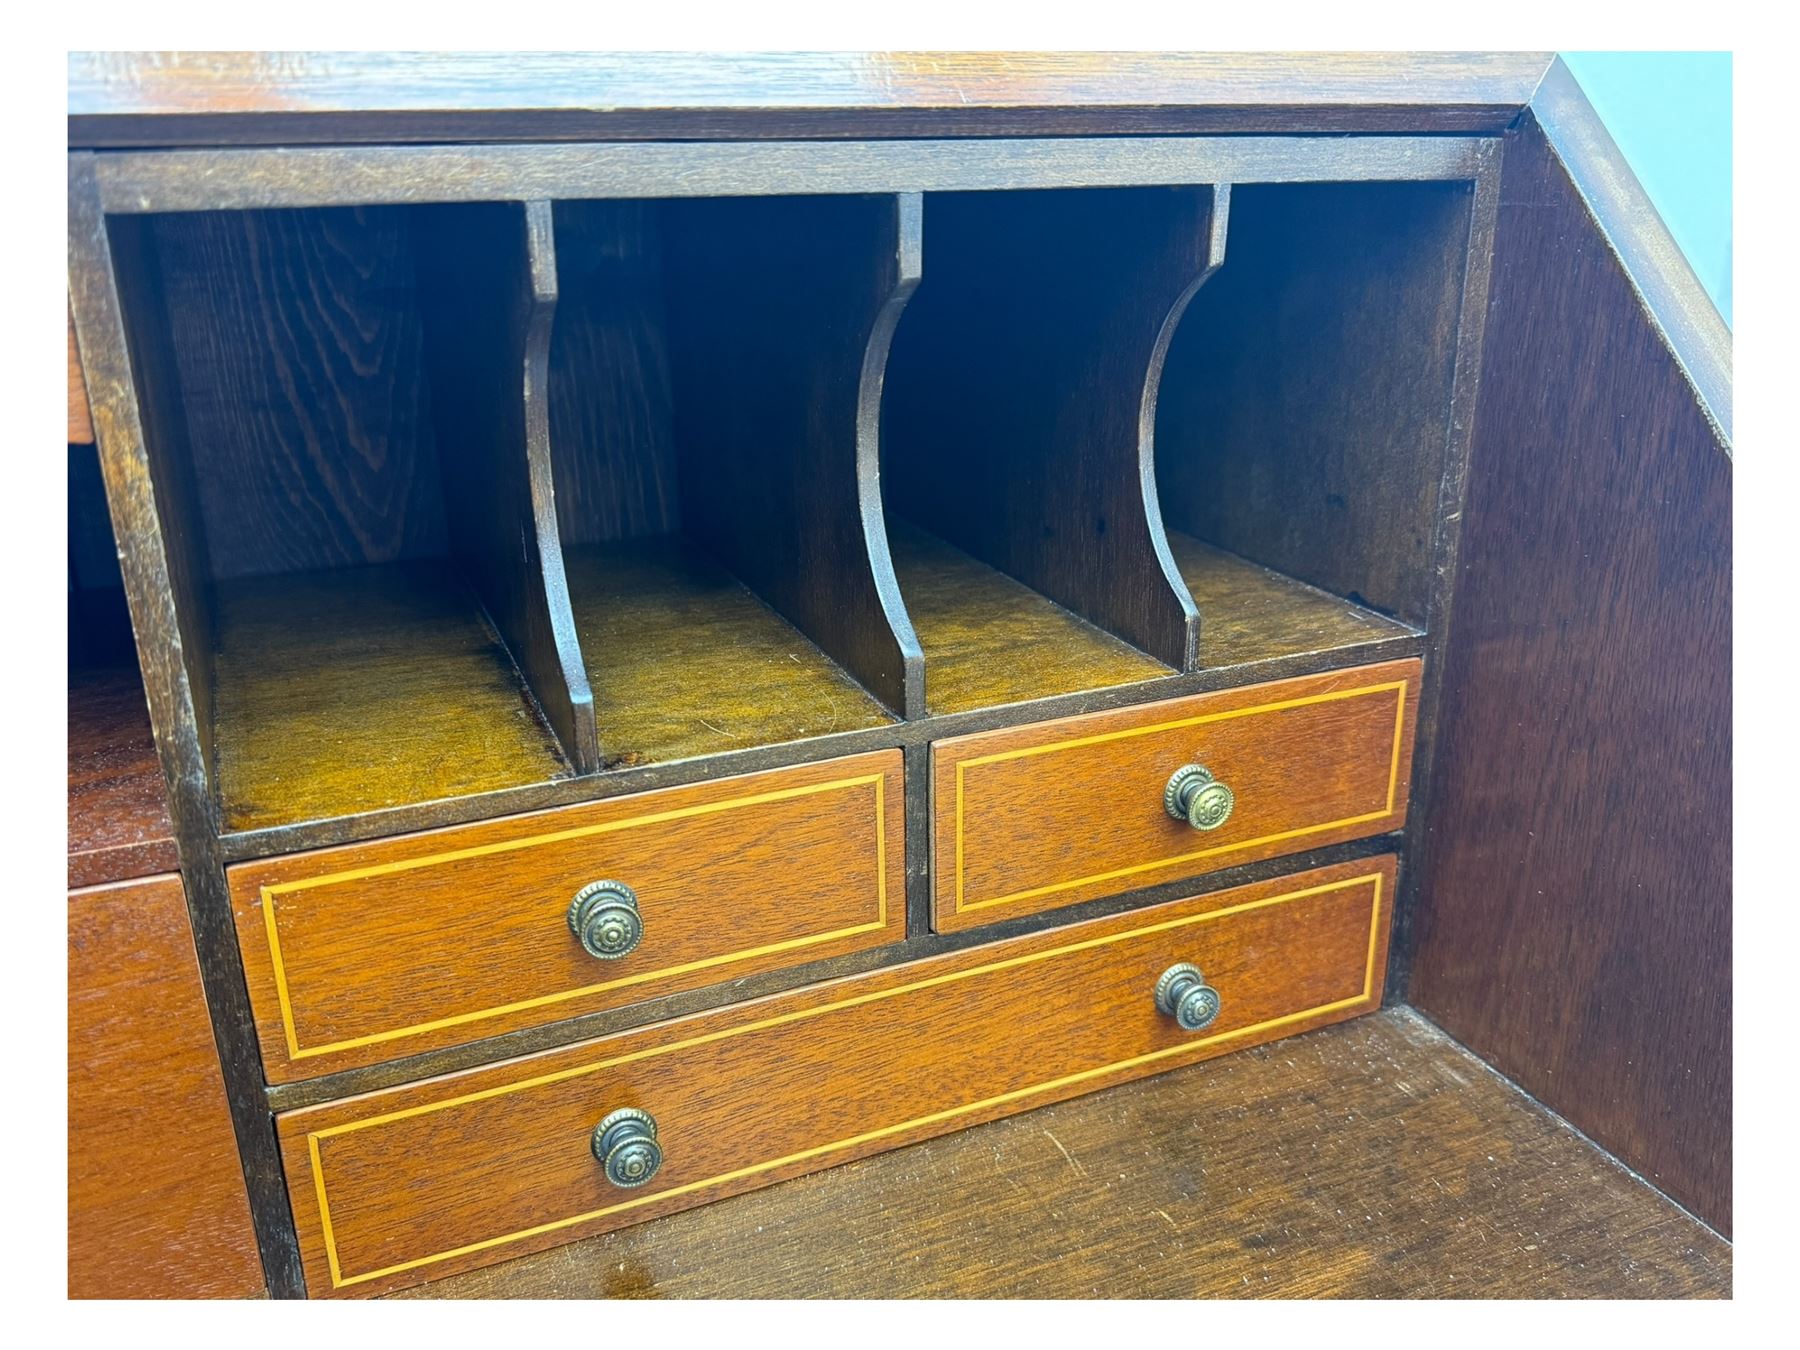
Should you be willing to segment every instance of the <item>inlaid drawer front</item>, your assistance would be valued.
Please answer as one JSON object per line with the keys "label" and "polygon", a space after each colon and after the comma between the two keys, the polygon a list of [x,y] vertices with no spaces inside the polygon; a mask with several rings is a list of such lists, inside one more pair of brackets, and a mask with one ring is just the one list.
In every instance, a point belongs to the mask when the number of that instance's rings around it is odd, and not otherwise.
{"label": "inlaid drawer front", "polygon": [[898,966],[428,1082],[282,1115],[277,1123],[309,1286],[314,1295],[372,1293],[483,1265],[1076,1094],[1373,1010],[1381,998],[1395,864],[1385,858],[1346,864]]}
{"label": "inlaid drawer front", "polygon": [[269,1078],[281,1082],[388,1059],[898,940],[905,933],[901,752],[883,752],[234,867],[228,872],[238,932]]}
{"label": "inlaid drawer front", "polygon": [[1407,660],[946,740],[933,746],[934,927],[947,932],[1175,880],[1242,863],[1395,830],[1405,823],[1420,662]]}

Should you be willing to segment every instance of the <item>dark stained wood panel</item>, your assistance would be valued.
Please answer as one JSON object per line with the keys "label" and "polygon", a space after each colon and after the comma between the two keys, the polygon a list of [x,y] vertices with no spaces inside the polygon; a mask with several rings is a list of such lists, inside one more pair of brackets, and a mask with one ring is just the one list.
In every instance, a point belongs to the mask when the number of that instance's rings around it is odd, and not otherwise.
{"label": "dark stained wood panel", "polygon": [[1170,668],[925,530],[890,514],[886,522],[897,581],[928,663],[927,702],[930,713],[947,714],[1159,678],[1173,673]]}
{"label": "dark stained wood panel", "polygon": [[1223,251],[1227,191],[1187,187],[934,194],[924,202],[924,276],[894,339],[882,407],[883,490],[889,507],[1178,671],[1192,668],[1199,619],[1173,567],[1157,508],[1150,438],[1160,366],[1171,327]]}
{"label": "dark stained wood panel", "polygon": [[264,1279],[180,879],[166,877],[71,892],[68,898],[69,1050],[68,1112],[69,1294],[71,1298],[206,1298],[259,1296]]}
{"label": "dark stained wood panel", "polygon": [[1731,458],[1541,130],[1530,124],[1509,139],[1455,612],[1444,678],[1441,738],[1425,833],[1410,997],[1450,1032],[1702,1217],[1729,1233],[1732,1215]]}
{"label": "dark stained wood panel", "polygon": [[1417,630],[1172,529],[1168,538],[1177,567],[1202,616],[1201,668],[1206,669],[1237,667],[1302,655],[1336,652],[1397,637],[1415,636]]}
{"label": "dark stained wood panel", "polygon": [[1061,134],[1090,133],[1501,131],[1530,98],[1551,58],[1549,53],[803,52],[526,53],[319,52],[74,53],[69,56],[70,146],[693,137]]}
{"label": "dark stained wood panel", "polygon": [[251,829],[429,801],[568,776],[569,768],[473,594],[447,562],[417,562],[249,579],[219,586],[217,679],[218,769],[227,829]]}
{"label": "dark stained wood panel", "polygon": [[439,555],[446,549],[444,512],[428,405],[421,326],[406,213],[394,208],[332,208],[324,210],[181,214],[154,218],[153,230],[181,399],[204,519],[212,575],[219,579]]}
{"label": "dark stained wood panel", "polygon": [[549,423],[561,537],[572,545],[667,534],[677,529],[679,520],[660,207],[652,201],[558,201],[553,208],[559,298],[553,326],[549,367]]}
{"label": "dark stained wood panel", "polygon": [[[1162,512],[1170,526],[1365,606],[1422,626],[1429,605],[1441,483],[1449,453],[1451,400],[1472,189],[1467,182],[1241,185],[1232,194],[1230,239],[1225,261],[1191,301],[1170,346],[1156,409],[1157,480]],[[1212,664],[1202,611],[1201,661]]]}
{"label": "dark stained wood panel", "polygon": [[451,549],[566,755],[579,773],[592,773],[600,767],[592,699],[570,611],[555,509],[548,425],[548,356],[557,287],[550,204],[542,202],[471,205],[418,213],[411,220],[434,416]]}
{"label": "dark stained wood panel", "polygon": [[805,637],[707,555],[679,536],[569,549],[567,566],[574,617],[594,693],[603,767],[618,768],[797,740],[891,723],[894,717]]}
{"label": "dark stained wood panel", "polygon": [[665,203],[663,213],[677,453],[684,531],[898,715],[923,714],[923,659],[893,584],[883,524],[877,439],[887,344],[919,277],[919,196],[752,197]]}
{"label": "dark stained wood panel", "polygon": [[176,869],[177,855],[163,777],[152,734],[142,683],[134,667],[71,671],[68,692],[68,885],[73,889]]}
{"label": "dark stained wood panel", "polygon": [[399,1298],[694,1298],[1726,1298],[1732,1294],[1732,1249],[1409,1010],[1394,1010],[997,1122],[558,1249],[418,1287]]}

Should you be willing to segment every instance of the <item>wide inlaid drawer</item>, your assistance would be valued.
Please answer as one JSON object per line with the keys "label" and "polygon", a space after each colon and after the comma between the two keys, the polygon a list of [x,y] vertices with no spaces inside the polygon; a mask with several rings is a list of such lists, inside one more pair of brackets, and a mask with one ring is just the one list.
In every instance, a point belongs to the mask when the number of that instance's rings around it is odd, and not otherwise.
{"label": "wide inlaid drawer", "polygon": [[281,1115],[277,1124],[310,1292],[315,1294],[375,1292],[490,1263],[1065,1097],[1335,1021],[1380,1004],[1395,863],[1380,857],[939,956],[411,1086]]}
{"label": "wide inlaid drawer", "polygon": [[282,1082],[393,1058],[899,940],[904,933],[902,756],[893,750],[233,867],[229,879],[240,945],[269,1079]]}
{"label": "wide inlaid drawer", "polygon": [[935,929],[958,930],[1183,878],[1238,864],[1397,830],[1405,821],[1421,663],[1407,660],[946,740],[932,746]]}

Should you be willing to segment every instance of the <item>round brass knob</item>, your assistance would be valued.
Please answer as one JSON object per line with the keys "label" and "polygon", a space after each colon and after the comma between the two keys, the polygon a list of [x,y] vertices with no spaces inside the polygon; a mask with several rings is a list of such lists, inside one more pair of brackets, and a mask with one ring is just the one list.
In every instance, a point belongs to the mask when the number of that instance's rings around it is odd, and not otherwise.
{"label": "round brass knob", "polygon": [[1181,963],[1170,967],[1158,979],[1154,992],[1155,1005],[1159,1011],[1174,1018],[1184,1031],[1199,1031],[1210,1025],[1218,1016],[1222,1001],[1217,990],[1207,985],[1199,968],[1189,963]]}
{"label": "round brass knob", "polygon": [[594,1130],[591,1145],[593,1154],[602,1164],[607,1180],[616,1187],[629,1189],[644,1185],[656,1175],[663,1163],[663,1151],[657,1140],[657,1124],[651,1113],[635,1108],[622,1108],[606,1116]]}
{"label": "round brass knob", "polygon": [[1164,804],[1168,814],[1198,830],[1207,831],[1220,827],[1231,814],[1235,801],[1233,792],[1202,766],[1190,764],[1182,767],[1173,774],[1165,787]]}
{"label": "round brass knob", "polygon": [[567,914],[568,925],[588,954],[602,960],[620,959],[638,947],[643,935],[643,923],[635,893],[629,886],[617,881],[598,881],[584,887],[576,894]]}

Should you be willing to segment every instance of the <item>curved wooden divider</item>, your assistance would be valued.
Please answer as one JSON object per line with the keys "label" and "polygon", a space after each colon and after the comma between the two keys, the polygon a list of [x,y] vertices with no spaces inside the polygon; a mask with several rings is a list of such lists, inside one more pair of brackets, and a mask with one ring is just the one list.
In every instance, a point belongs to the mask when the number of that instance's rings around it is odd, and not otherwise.
{"label": "curved wooden divider", "polygon": [[562,747],[578,773],[598,771],[600,759],[593,700],[570,609],[554,503],[548,433],[548,352],[557,291],[551,206],[543,201],[458,207],[419,217],[413,228],[434,421],[452,547]]}
{"label": "curved wooden divider", "polygon": [[886,407],[887,465],[894,509],[969,553],[1176,670],[1195,668],[1200,618],[1170,555],[1157,507],[1151,431],[1161,362],[1182,309],[1223,256],[1226,195],[1210,187],[948,193],[928,199],[925,243],[932,270],[896,342]]}
{"label": "curved wooden divider", "polygon": [[721,199],[664,204],[663,213],[674,434],[683,529],[890,709],[908,716],[923,712],[923,659],[894,579],[881,514],[876,438],[886,346],[919,276],[919,199],[891,196]]}

